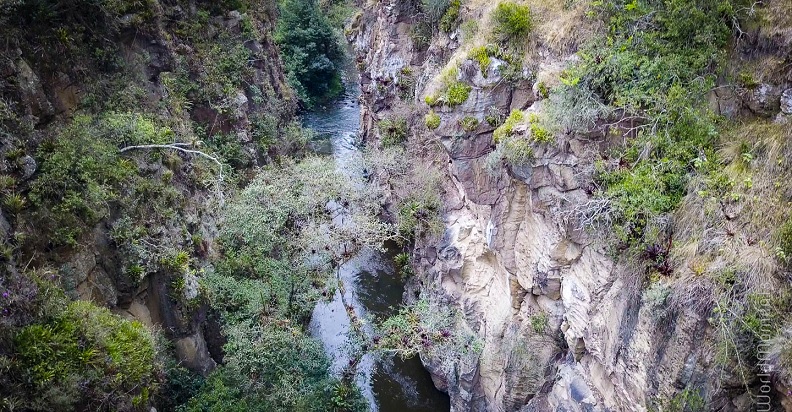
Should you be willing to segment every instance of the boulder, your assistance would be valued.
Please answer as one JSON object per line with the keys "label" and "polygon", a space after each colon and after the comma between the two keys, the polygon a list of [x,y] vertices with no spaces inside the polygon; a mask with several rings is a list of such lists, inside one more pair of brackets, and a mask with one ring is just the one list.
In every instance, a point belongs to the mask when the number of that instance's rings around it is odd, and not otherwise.
{"label": "boulder", "polygon": [[792,88],[786,90],[781,94],[780,101],[780,108],[781,112],[787,115],[792,115]]}
{"label": "boulder", "polygon": [[44,92],[40,79],[24,59],[19,59],[16,64],[17,76],[17,82],[22,104],[29,108],[31,114],[39,118],[51,116],[54,112],[53,108]]}
{"label": "boulder", "polygon": [[773,85],[763,83],[743,94],[743,102],[748,109],[755,114],[760,116],[769,117],[775,115],[780,109],[781,90],[777,87]]}

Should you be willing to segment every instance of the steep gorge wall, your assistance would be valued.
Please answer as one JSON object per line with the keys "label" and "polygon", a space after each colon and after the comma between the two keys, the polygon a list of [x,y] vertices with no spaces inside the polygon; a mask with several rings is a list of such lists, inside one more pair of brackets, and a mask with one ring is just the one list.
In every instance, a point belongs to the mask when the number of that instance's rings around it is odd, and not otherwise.
{"label": "steep gorge wall", "polygon": [[[134,134],[134,120],[149,119],[171,140],[153,143],[185,142],[186,147],[215,153],[228,149],[221,160],[232,165],[238,179],[263,162],[260,137],[289,121],[296,109],[296,101],[287,83],[273,39],[275,13],[274,4],[242,12],[216,2],[149,2],[93,5],[87,2],[9,5],[1,10],[5,40],[0,51],[1,106],[0,173],[13,179],[13,191],[26,195],[41,177],[43,146],[72,138],[64,131],[79,115],[100,119],[126,115]],[[23,270],[48,269],[71,297],[91,301],[164,332],[173,341],[179,358],[189,368],[206,375],[222,357],[220,328],[204,304],[190,304],[198,290],[194,275],[217,254],[215,241],[221,200],[215,187],[216,165],[199,156],[165,149],[160,153],[133,150],[123,156],[136,167],[142,181],[113,189],[128,196],[108,204],[91,205],[103,218],[68,245],[48,225],[52,215],[37,203],[27,202],[25,208],[12,214],[6,207],[0,216],[3,244],[13,252],[4,273],[6,288]],[[182,251],[186,253],[190,269],[184,272],[162,262]],[[138,235],[120,239],[114,231],[127,218]],[[268,114],[272,130],[263,130],[257,122]],[[134,144],[135,134],[122,139]],[[15,312],[5,319],[13,324]]]}
{"label": "steep gorge wall", "polygon": [[[350,34],[361,67],[365,107],[363,121],[367,140],[376,141],[378,121],[393,116],[406,116],[418,144],[440,147],[443,154],[435,165],[443,171],[446,233],[441,240],[419,243],[421,294],[461,309],[466,322],[485,343],[478,359],[450,365],[446,359],[422,358],[438,386],[451,394],[453,411],[606,411],[642,411],[685,396],[684,388],[695,388],[707,401],[706,410],[746,411],[755,406],[741,380],[718,367],[715,330],[708,320],[709,313],[692,306],[677,305],[661,318],[642,299],[643,269],[610,253],[602,233],[584,229],[577,212],[591,202],[594,162],[623,141],[603,125],[586,134],[557,135],[554,144],[535,151],[533,159],[527,166],[487,168],[486,156],[494,149],[491,126],[484,119],[494,106],[505,114],[514,109],[542,111],[543,97],[536,81],[506,82],[499,72],[497,58],[484,77],[475,61],[463,59],[458,79],[473,86],[469,98],[458,107],[434,107],[442,122],[432,133],[422,123],[428,109],[422,98],[433,88],[432,80],[460,47],[464,50],[461,31],[435,33],[427,49],[416,48],[411,34],[413,17],[401,9],[398,1],[366,3]],[[742,95],[723,87],[713,97],[713,107],[724,114],[767,112],[766,116],[789,115],[788,107],[779,113],[779,99],[791,79],[778,79]],[[593,27],[569,31],[559,42],[572,46],[559,49],[538,45],[528,78],[552,78],[575,58],[575,36]],[[485,25],[490,6],[466,1],[461,15]],[[469,115],[478,119],[480,124],[469,133],[459,123]],[[773,36],[757,32],[755,45]],[[405,86],[415,85],[414,95],[400,93]],[[756,50],[784,50],[766,43]],[[764,97],[763,87],[773,91]]]}

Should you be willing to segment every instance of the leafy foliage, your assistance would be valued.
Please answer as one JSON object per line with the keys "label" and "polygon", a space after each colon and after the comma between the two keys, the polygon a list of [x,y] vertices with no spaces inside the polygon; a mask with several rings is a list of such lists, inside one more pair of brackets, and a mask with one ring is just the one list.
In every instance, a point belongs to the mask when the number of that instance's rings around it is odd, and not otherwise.
{"label": "leafy foliage", "polygon": [[[379,205],[370,202],[371,191],[363,190],[364,181],[355,181],[337,170],[332,158],[308,157],[298,162],[282,158],[282,164],[263,169],[257,178],[228,205],[220,238],[223,253],[212,271],[201,280],[211,306],[220,313],[224,323],[226,365],[214,372],[200,392],[182,407],[182,411],[223,410],[284,410],[309,411],[362,410],[365,404],[357,391],[329,376],[329,365],[320,344],[305,334],[303,330],[317,301],[333,289],[329,274],[330,262],[343,252],[336,249],[338,244],[378,245],[389,227],[378,223],[375,213]],[[342,227],[335,226],[330,218],[330,210],[342,214],[342,204],[356,209]]]}
{"label": "leafy foliage", "polygon": [[474,131],[478,126],[480,122],[477,118],[471,116],[467,116],[465,117],[459,121],[460,125],[465,131],[470,132]]}
{"label": "leafy foliage", "polygon": [[335,33],[328,19],[322,12],[316,0],[281,0],[280,5],[280,16],[274,38],[281,50],[281,55],[288,74],[290,83],[304,102],[310,106],[338,94],[342,88],[340,78],[339,67],[343,54]]}
{"label": "leafy foliage", "polygon": [[124,184],[130,180],[135,171],[134,165],[120,156],[116,145],[125,142],[133,144],[159,142],[171,135],[170,130],[159,128],[146,118],[138,115],[112,114],[104,117],[77,116],[58,138],[41,147],[38,154],[41,167],[40,174],[31,187],[30,198],[34,204],[42,208],[40,220],[55,233],[55,244],[74,244],[81,233],[95,224],[108,213],[108,203],[119,197]]}
{"label": "leafy foliage", "polygon": [[97,307],[89,302],[78,301],[68,304],[64,311],[45,323],[37,323],[22,328],[13,336],[14,352],[10,362],[11,376],[16,377],[13,385],[21,391],[16,396],[21,396],[26,405],[34,409],[52,408],[61,409],[72,409],[78,402],[90,405],[110,405],[113,410],[133,410],[135,406],[145,403],[156,382],[155,348],[153,338],[142,324],[123,320],[106,309]]}
{"label": "leafy foliage", "polygon": [[466,83],[457,81],[449,85],[446,94],[446,102],[448,106],[452,107],[460,105],[468,100],[472,87]]}
{"label": "leafy foliage", "polygon": [[459,17],[461,5],[461,0],[451,0],[444,14],[440,21],[440,27],[442,31],[449,33],[456,29],[459,22]]}
{"label": "leafy foliage", "polygon": [[440,125],[441,121],[440,116],[436,113],[431,110],[425,116],[424,120],[425,124],[428,129],[433,130],[437,129]]}
{"label": "leafy foliage", "polygon": [[546,313],[542,312],[541,313],[533,315],[529,318],[531,327],[535,333],[544,333],[547,328],[549,323],[549,319]]}
{"label": "leafy foliage", "polygon": [[649,228],[658,216],[674,209],[682,197],[695,159],[701,156],[711,159],[715,158],[712,147],[717,135],[717,120],[707,109],[705,94],[712,85],[715,67],[724,54],[723,49],[729,38],[736,1],[695,1],[609,0],[595,3],[595,9],[609,24],[608,39],[594,41],[583,54],[583,63],[561,77],[565,86],[590,91],[606,104],[621,110],[625,117],[633,116],[641,123],[629,132],[636,136],[624,150],[619,163],[632,166],[628,168],[602,167],[598,176],[603,196],[610,199],[618,236],[623,242],[653,243],[652,234],[657,232]]}
{"label": "leafy foliage", "polygon": [[495,143],[499,143],[507,137],[511,135],[515,126],[522,122],[525,118],[524,113],[520,110],[514,109],[506,119],[504,123],[496,129],[493,133],[493,139]]}
{"label": "leafy foliage", "polygon": [[440,75],[440,90],[435,94],[429,94],[425,96],[425,102],[431,107],[441,103],[451,107],[457,106],[467,101],[472,90],[472,86],[458,80],[459,74],[459,68],[455,65],[451,65],[443,70]]}
{"label": "leafy foliage", "polygon": [[442,308],[423,299],[409,305],[401,307],[398,313],[383,320],[377,325],[376,332],[373,343],[377,349],[397,354],[403,358],[407,358],[415,355],[420,351],[426,353],[439,354],[450,351],[456,356],[477,355],[480,350],[480,344],[474,334],[466,334],[462,328],[457,328],[457,314],[448,307]]}
{"label": "leafy foliage", "polygon": [[468,55],[469,58],[478,62],[481,71],[483,76],[487,78],[487,70],[491,62],[490,54],[489,54],[487,46],[479,46],[471,49]]}
{"label": "leafy foliage", "polygon": [[508,1],[499,3],[493,12],[492,18],[495,25],[493,32],[499,41],[503,43],[511,41],[516,41],[529,33],[532,27],[532,19],[530,9],[528,6],[518,4]]}

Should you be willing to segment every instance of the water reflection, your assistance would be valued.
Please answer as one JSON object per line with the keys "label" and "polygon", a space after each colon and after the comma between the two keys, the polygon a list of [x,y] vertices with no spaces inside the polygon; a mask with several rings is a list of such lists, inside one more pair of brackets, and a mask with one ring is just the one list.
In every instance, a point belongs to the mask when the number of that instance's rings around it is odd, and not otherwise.
{"label": "water reflection", "polygon": [[[338,290],[330,302],[319,302],[314,311],[309,328],[312,335],[323,342],[326,352],[333,358],[332,369],[338,375],[349,363],[347,336],[350,326],[350,321],[345,304],[350,306],[359,319],[389,316],[401,302],[404,292],[404,286],[392,263],[397,250],[392,247],[385,252],[366,248],[337,268],[337,275],[343,286],[343,290]],[[435,388],[428,373],[417,358],[402,360],[398,358],[380,359],[368,354],[361,359],[357,366],[356,380],[373,411],[386,412],[440,412],[450,410],[449,397]],[[324,107],[307,114],[303,117],[305,125],[317,131],[318,138],[310,144],[315,151],[334,156],[340,169],[347,173],[362,173],[350,165],[359,164],[361,156],[358,141],[360,117],[358,78],[354,68],[350,68],[345,79],[348,93]]]}

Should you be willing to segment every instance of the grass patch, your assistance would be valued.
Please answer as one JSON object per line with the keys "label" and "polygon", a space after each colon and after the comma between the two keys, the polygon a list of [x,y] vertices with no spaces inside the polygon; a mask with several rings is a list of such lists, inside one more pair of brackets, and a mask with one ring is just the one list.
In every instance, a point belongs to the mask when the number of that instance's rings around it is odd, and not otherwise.
{"label": "grass patch", "polygon": [[503,124],[498,127],[493,133],[493,139],[495,143],[499,143],[504,140],[511,135],[515,126],[524,121],[525,117],[524,113],[520,110],[514,109],[506,119]]}
{"label": "grass patch", "polygon": [[435,130],[439,127],[441,123],[441,119],[439,115],[433,111],[430,110],[430,112],[426,114],[424,119],[426,127],[431,130]]}
{"label": "grass patch", "polygon": [[409,127],[405,118],[401,117],[389,117],[378,122],[378,128],[380,133],[382,145],[386,147],[388,146],[392,146],[401,144],[407,140],[409,131]]}
{"label": "grass patch", "polygon": [[530,8],[527,6],[507,1],[497,5],[492,15],[492,20],[494,25],[493,32],[499,42],[504,43],[517,41],[529,33],[533,25]]}

